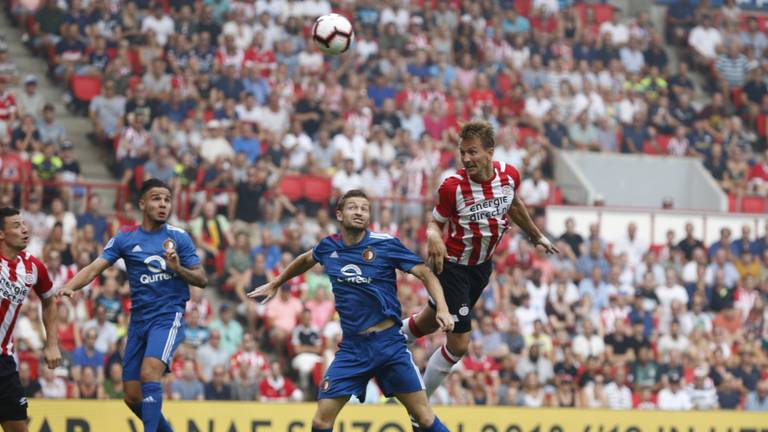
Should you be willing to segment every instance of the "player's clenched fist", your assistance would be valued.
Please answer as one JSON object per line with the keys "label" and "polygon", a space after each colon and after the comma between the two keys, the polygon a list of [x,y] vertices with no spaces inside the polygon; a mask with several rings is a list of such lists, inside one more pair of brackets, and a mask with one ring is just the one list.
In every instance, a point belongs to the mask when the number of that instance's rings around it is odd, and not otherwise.
{"label": "player's clenched fist", "polygon": [[167,264],[170,269],[178,273],[181,267],[180,260],[178,254],[175,249],[166,250],[164,254],[165,259]]}
{"label": "player's clenched fist", "polygon": [[44,350],[44,357],[47,365],[49,369],[53,369],[57,368],[60,364],[61,360],[61,354],[59,349],[57,345],[53,345],[51,346],[47,346]]}
{"label": "player's clenched fist", "polygon": [[251,292],[247,294],[247,297],[254,299],[261,304],[267,303],[276,293],[278,289],[277,285],[271,282],[258,287]]}

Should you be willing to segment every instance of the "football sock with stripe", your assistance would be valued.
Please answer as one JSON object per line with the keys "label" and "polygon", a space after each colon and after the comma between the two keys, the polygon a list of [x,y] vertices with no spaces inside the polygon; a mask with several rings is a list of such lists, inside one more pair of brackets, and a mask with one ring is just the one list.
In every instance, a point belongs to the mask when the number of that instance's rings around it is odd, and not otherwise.
{"label": "football sock with stripe", "polygon": [[448,428],[443,424],[437,416],[436,415],[433,424],[427,428],[423,428],[421,429],[425,432],[449,432]]}
{"label": "football sock with stripe", "polygon": [[[157,432],[174,432],[170,425],[161,413],[160,421],[158,425]],[[128,407],[141,421],[142,417],[142,407],[141,403],[137,404],[129,404]]]}
{"label": "football sock with stripe", "polygon": [[402,330],[406,337],[406,343],[410,345],[416,341],[420,337],[424,336],[424,334],[416,325],[414,317],[416,316],[412,315],[402,321]]}
{"label": "football sock with stripe", "polygon": [[157,382],[145,382],[141,384],[143,397],[141,409],[142,411],[142,419],[144,426],[144,431],[149,432],[160,431],[159,426],[162,415],[162,399],[163,395],[161,383]]}
{"label": "football sock with stripe", "polygon": [[450,373],[451,369],[460,359],[449,352],[445,344],[443,345],[433,353],[429,360],[423,377],[426,389],[427,395],[431,396],[440,385],[448,374]]}

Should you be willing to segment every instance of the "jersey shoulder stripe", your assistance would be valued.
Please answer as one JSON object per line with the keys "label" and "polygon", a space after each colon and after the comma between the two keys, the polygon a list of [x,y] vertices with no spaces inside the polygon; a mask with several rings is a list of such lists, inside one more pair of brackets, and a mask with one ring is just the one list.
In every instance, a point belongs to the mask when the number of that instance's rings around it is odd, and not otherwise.
{"label": "jersey shoulder stripe", "polygon": [[391,235],[386,233],[378,232],[370,232],[370,238],[379,239],[390,239],[395,238]]}
{"label": "jersey shoulder stripe", "polygon": [[174,231],[186,234],[186,232],[184,229],[174,226],[175,225],[166,224],[168,230],[170,231]]}

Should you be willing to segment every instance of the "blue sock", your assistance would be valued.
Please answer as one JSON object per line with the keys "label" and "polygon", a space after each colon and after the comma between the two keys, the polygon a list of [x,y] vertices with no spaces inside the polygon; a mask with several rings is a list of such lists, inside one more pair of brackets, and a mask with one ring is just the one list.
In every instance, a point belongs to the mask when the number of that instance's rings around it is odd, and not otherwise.
{"label": "blue sock", "polygon": [[431,426],[427,428],[423,428],[424,432],[449,432],[449,431],[445,425],[441,422],[437,416],[436,415],[434,421]]}
{"label": "blue sock", "polygon": [[318,428],[312,425],[311,432],[332,432],[332,428],[324,429]]}
{"label": "blue sock", "polygon": [[[158,425],[157,432],[173,432],[173,430],[170,426],[166,419],[161,414],[160,421]],[[142,404],[136,404],[134,405],[128,405],[131,411],[140,419],[142,419]]]}
{"label": "blue sock", "polygon": [[[162,417],[162,385],[158,382],[145,382],[141,384],[143,397],[141,407],[142,419],[145,432],[160,432],[160,421]],[[164,422],[166,427],[170,430],[169,426]]]}

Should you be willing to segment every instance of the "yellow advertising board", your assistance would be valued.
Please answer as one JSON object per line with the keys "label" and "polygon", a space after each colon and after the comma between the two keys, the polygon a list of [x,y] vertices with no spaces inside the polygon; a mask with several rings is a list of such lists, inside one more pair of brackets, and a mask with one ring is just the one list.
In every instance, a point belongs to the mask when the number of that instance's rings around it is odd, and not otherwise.
{"label": "yellow advertising board", "polygon": [[[460,407],[438,406],[435,411],[452,432],[768,432],[768,413],[752,413],[721,411],[697,412],[621,411],[566,409],[531,409],[492,407]],[[241,402],[164,402],[163,411],[176,432],[310,432],[314,404],[269,404]],[[142,432],[142,425],[120,401],[64,401],[30,400],[30,432]],[[410,432],[409,420],[400,405],[350,405],[344,409],[334,428],[334,432]]]}

